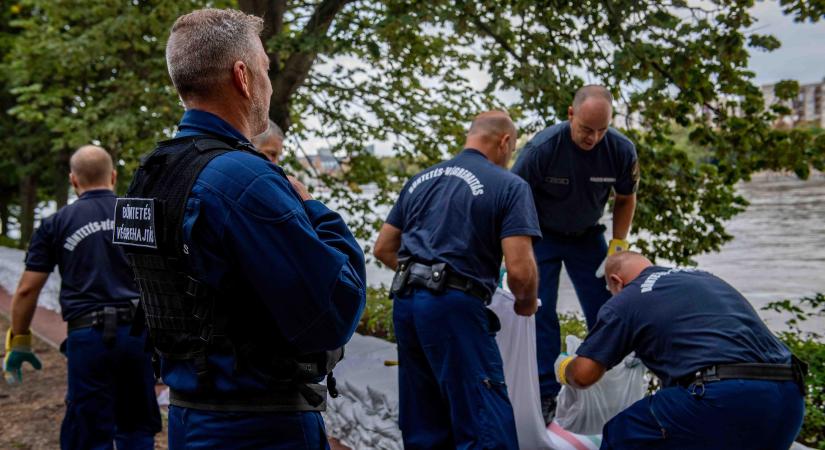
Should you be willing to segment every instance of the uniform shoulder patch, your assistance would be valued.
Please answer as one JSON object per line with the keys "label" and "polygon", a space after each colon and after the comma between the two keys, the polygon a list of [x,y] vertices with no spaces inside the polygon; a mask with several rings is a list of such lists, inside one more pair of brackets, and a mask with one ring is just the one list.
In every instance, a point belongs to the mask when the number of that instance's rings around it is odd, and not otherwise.
{"label": "uniform shoulder patch", "polygon": [[117,198],[115,208],[115,215],[113,235],[113,243],[119,245],[154,248],[158,249],[157,237],[155,199],[131,198]]}

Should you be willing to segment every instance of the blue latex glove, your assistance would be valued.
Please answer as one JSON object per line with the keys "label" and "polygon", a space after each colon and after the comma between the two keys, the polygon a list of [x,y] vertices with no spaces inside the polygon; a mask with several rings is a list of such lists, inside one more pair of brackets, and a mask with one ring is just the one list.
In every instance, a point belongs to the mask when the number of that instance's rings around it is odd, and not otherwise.
{"label": "blue latex glove", "polygon": [[5,342],[5,357],[3,360],[3,372],[5,380],[9,384],[22,383],[22,366],[23,362],[27,362],[37,370],[42,370],[42,364],[38,357],[33,353],[31,346],[32,338],[31,334],[16,335],[12,337],[12,332],[9,328]]}

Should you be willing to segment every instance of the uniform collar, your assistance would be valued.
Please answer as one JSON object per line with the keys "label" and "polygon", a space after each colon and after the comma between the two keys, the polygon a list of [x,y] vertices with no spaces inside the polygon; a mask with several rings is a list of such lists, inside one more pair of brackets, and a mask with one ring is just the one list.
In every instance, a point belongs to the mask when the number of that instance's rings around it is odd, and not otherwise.
{"label": "uniform collar", "polygon": [[249,143],[249,140],[223,119],[216,115],[205,111],[194,109],[186,110],[178,126],[178,131],[175,136],[176,138],[203,135],[205,134],[226,137],[244,143]]}
{"label": "uniform collar", "polygon": [[484,158],[485,159],[487,159],[486,155],[485,155],[480,151],[476,149],[472,148],[465,148],[462,152],[462,154],[471,154],[480,156]]}
{"label": "uniform collar", "polygon": [[102,188],[96,189],[86,191],[77,198],[81,199],[97,197],[114,196],[114,192],[108,189]]}

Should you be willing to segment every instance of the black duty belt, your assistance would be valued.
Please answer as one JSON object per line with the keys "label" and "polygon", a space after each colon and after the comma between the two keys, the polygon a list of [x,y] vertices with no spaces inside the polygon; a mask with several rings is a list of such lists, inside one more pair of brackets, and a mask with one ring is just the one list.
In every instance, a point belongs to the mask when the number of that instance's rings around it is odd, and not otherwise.
{"label": "black duty belt", "polygon": [[106,306],[100,309],[68,321],[68,332],[81,328],[96,327],[102,327],[103,333],[103,342],[107,345],[113,345],[117,336],[117,326],[123,324],[131,324],[134,316],[134,307],[124,307]]}
{"label": "black duty belt", "polygon": [[804,378],[807,372],[807,365],[794,356],[791,364],[742,363],[714,365],[700,370],[691,375],[680,378],[677,383],[682,386],[687,387],[693,384],[700,385],[726,380],[737,379],[772,381],[793,381],[797,383],[804,396],[805,388]]}
{"label": "black duty belt", "polygon": [[115,320],[116,324],[122,324],[131,323],[134,315],[133,308],[129,307],[118,307],[108,306],[68,321],[68,332],[80,328],[94,327],[104,325],[107,317],[111,317]]}
{"label": "black duty belt", "polygon": [[407,294],[412,287],[423,287],[439,294],[447,289],[455,289],[476,297],[489,304],[492,297],[490,290],[471,278],[453,272],[443,263],[429,265],[406,261],[399,261],[399,265],[391,287],[391,294]]}
{"label": "black duty belt", "polygon": [[326,398],[327,388],[319,384],[302,384],[295,385],[290,388],[276,391],[248,393],[214,393],[210,394],[196,393],[185,393],[170,389],[170,404],[179,407],[210,411],[243,412],[291,412],[326,411]]}

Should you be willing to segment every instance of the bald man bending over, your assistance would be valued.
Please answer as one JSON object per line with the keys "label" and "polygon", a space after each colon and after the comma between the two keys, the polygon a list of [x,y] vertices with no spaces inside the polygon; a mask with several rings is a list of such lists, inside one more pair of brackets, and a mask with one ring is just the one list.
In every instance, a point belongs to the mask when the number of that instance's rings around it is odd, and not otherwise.
{"label": "bald man bending over", "polygon": [[596,323],[578,350],[576,357],[563,355],[555,362],[559,382],[580,389],[588,388],[632,351],[661,379],[663,389],[631,406],[608,422],[604,427],[602,449],[782,449],[788,449],[799,431],[803,416],[804,366],[767,328],[748,301],[734,288],[712,274],[698,270],[654,266],[647,258],[635,252],[623,251],[607,258],[605,273],[608,289],[615,295],[600,309]]}
{"label": "bald man bending over", "polygon": [[534,314],[537,308],[537,271],[532,249],[532,240],[541,236],[529,186],[505,169],[515,147],[518,130],[505,112],[491,111],[478,115],[472,122],[463,151],[451,160],[432,166],[413,177],[406,183],[379,234],[374,253],[379,260],[397,271],[391,291],[394,302],[394,323],[399,355],[400,423],[405,449],[466,448],[518,449],[514,418],[503,377],[502,362],[495,338],[499,320],[486,307],[497,285],[502,256],[507,267],[509,285],[516,298],[515,313],[526,316]]}
{"label": "bald man bending over", "polygon": [[155,378],[152,370],[150,354],[145,351],[145,336],[130,336],[134,302],[139,295],[133,280],[133,274],[121,249],[112,245],[114,208],[116,197],[113,191],[116,175],[110,155],[101,147],[88,145],[80,148],[71,157],[69,179],[79,199],[43,220],[30,242],[25,262],[26,268],[12,299],[11,314],[12,323],[6,338],[6,355],[3,362],[4,377],[10,384],[23,382],[22,362],[27,362],[39,370],[42,364],[32,351],[30,326],[40,293],[54,267],[58,266],[61,276],[60,302],[63,319],[68,323],[68,338],[61,347],[68,359],[68,385],[65,414],[60,437],[62,449],[112,449],[115,442],[118,449],[153,449],[154,436],[162,427],[154,390]]}

